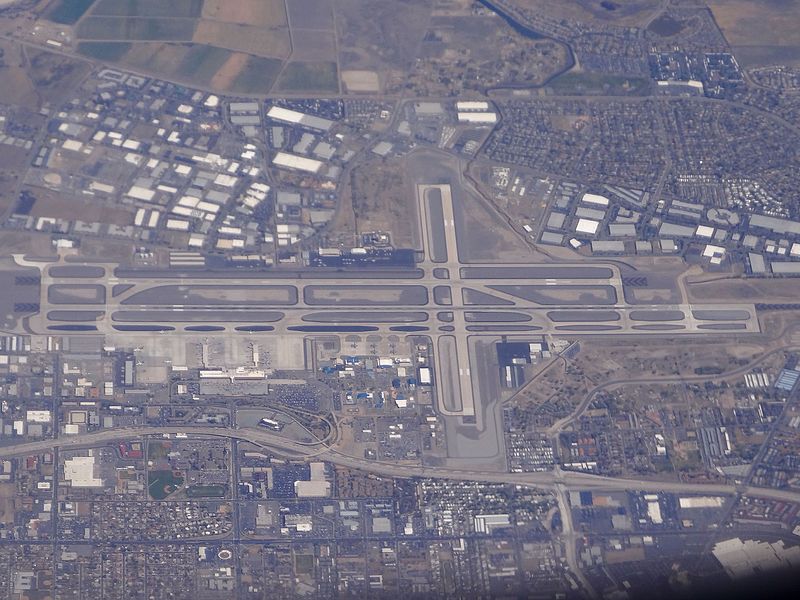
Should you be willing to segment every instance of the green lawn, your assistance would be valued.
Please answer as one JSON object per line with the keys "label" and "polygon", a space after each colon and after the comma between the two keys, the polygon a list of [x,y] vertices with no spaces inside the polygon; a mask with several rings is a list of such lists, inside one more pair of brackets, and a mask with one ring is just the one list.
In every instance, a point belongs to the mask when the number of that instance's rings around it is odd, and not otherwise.
{"label": "green lawn", "polygon": [[175,472],[171,470],[156,470],[148,473],[148,490],[150,497],[156,500],[162,500],[178,490],[184,484],[184,478],[179,472]]}
{"label": "green lawn", "polygon": [[204,498],[206,497],[221,498],[225,496],[227,489],[226,485],[203,485],[197,484],[188,487],[186,490],[187,497],[192,498]]}

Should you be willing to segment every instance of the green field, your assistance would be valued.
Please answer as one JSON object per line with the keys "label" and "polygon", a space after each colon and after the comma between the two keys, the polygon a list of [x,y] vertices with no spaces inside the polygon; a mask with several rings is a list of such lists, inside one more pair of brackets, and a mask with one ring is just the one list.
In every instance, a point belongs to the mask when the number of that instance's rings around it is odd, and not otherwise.
{"label": "green field", "polygon": [[310,554],[295,554],[295,569],[298,574],[308,575],[314,573],[314,556]]}
{"label": "green field", "polygon": [[685,25],[683,21],[680,21],[667,14],[663,14],[651,22],[647,29],[658,35],[665,37],[670,37],[676,35],[682,31]]}
{"label": "green field", "polygon": [[278,84],[278,88],[283,91],[296,91],[300,92],[309,91],[338,92],[338,75],[336,63],[332,62],[295,62],[287,65],[280,77]]}
{"label": "green field", "polygon": [[570,71],[555,78],[547,84],[547,88],[559,94],[594,95],[646,95],[649,91],[650,80],[646,78],[629,77],[592,73]]}
{"label": "green field", "polygon": [[187,17],[196,18],[201,16],[204,0],[99,0],[92,13],[93,15],[112,16],[169,17]]}
{"label": "green field", "polygon": [[46,18],[57,23],[71,25],[77,22],[88,10],[95,0],[59,0],[52,4],[45,14]]}
{"label": "green field", "polygon": [[279,72],[283,62],[279,59],[251,56],[242,70],[238,75],[232,85],[230,91],[237,93],[257,94],[269,92]]}
{"label": "green field", "polygon": [[170,19],[127,17],[97,17],[91,16],[81,21],[77,28],[77,37],[84,40],[132,41],[136,40],[145,41],[190,41],[194,33],[196,23],[195,19]]}
{"label": "green field", "polygon": [[177,69],[176,73],[191,80],[200,82],[205,84],[209,83],[214,75],[230,56],[231,52],[225,49],[207,45],[193,45]]}
{"label": "green field", "polygon": [[190,486],[186,489],[186,495],[190,498],[207,498],[205,497],[221,498],[225,496],[227,489],[226,485],[202,485],[198,484]]}
{"label": "green field", "polygon": [[131,44],[127,42],[83,42],[78,44],[77,51],[81,54],[90,58],[106,61],[118,61],[130,50]]}
{"label": "green field", "polygon": [[148,473],[148,490],[150,497],[156,500],[162,500],[179,489],[184,484],[184,478],[177,472],[170,470],[156,470]]}

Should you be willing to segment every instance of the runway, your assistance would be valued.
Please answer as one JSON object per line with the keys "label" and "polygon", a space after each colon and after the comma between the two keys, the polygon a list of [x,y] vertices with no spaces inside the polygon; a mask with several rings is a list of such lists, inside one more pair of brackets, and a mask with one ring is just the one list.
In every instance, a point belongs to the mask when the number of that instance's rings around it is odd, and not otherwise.
{"label": "runway", "polygon": [[79,264],[62,257],[54,264],[14,257],[18,265],[36,267],[41,274],[39,312],[19,320],[15,333],[80,335],[84,334],[123,335],[133,340],[150,337],[159,332],[174,335],[244,335],[255,332],[303,338],[315,334],[423,334],[431,337],[434,345],[434,383],[438,412],[446,417],[464,417],[482,428],[482,401],[475,382],[470,339],[483,336],[610,335],[646,336],[759,333],[760,329],[755,306],[747,303],[687,304],[628,304],[622,274],[616,264],[464,264],[459,251],[453,188],[448,184],[419,184],[416,190],[424,257],[415,269],[392,271],[390,278],[380,271],[333,273],[313,270],[295,272],[293,277],[282,277],[280,270],[257,278],[249,274],[220,277],[218,273],[205,271],[141,271],[117,268],[112,264]]}

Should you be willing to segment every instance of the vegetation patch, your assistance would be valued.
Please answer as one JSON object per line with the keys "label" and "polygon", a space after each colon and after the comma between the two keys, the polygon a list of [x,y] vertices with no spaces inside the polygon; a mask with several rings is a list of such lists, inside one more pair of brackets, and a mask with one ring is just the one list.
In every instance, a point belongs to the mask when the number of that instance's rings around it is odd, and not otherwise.
{"label": "vegetation patch", "polygon": [[295,62],[287,65],[280,78],[278,84],[279,89],[286,91],[328,91],[333,92],[338,91],[338,72],[335,62]]}
{"label": "vegetation patch", "polygon": [[278,59],[250,56],[237,76],[230,87],[230,91],[241,93],[267,93],[272,86],[284,62]]}
{"label": "vegetation patch", "polygon": [[192,485],[186,488],[186,495],[190,498],[221,498],[225,496],[228,486],[211,484],[207,485],[195,484],[197,485]]}
{"label": "vegetation patch", "polygon": [[54,22],[67,25],[73,25],[83,16],[96,0],[60,0],[52,5],[45,14],[46,18]]}
{"label": "vegetation patch", "polygon": [[96,40],[121,41],[134,40],[153,41],[157,40],[190,41],[193,36],[196,24],[195,19],[175,19],[126,17],[97,17],[91,16],[81,21],[77,29],[77,36],[84,40]]}
{"label": "vegetation patch", "polygon": [[127,42],[80,42],[77,48],[78,53],[93,59],[114,62],[120,60],[131,48],[131,43]]}
{"label": "vegetation patch", "polygon": [[678,34],[684,29],[685,23],[667,14],[662,14],[648,25],[648,30],[662,37],[670,37]]}
{"label": "vegetation patch", "polygon": [[231,55],[231,51],[221,48],[208,45],[193,45],[191,49],[181,62],[177,70],[178,73],[190,79],[205,83],[209,82],[214,75],[225,63]]}
{"label": "vegetation patch", "polygon": [[156,470],[148,473],[148,490],[150,497],[156,500],[163,500],[178,490],[184,484],[184,478],[181,472],[169,470]]}
{"label": "vegetation patch", "polygon": [[192,17],[197,18],[202,14],[203,0],[99,0],[92,13],[93,15],[116,16],[167,17]]}

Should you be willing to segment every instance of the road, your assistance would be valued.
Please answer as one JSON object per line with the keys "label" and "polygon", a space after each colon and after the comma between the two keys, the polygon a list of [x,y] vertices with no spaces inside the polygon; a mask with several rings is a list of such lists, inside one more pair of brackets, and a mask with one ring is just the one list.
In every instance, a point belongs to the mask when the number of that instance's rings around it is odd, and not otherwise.
{"label": "road", "polygon": [[525,485],[555,492],[558,486],[566,490],[616,491],[637,490],[653,490],[679,494],[690,493],[720,495],[737,493],[790,502],[800,502],[800,492],[749,486],[736,487],[728,484],[693,484],[678,482],[659,482],[641,479],[614,478],[557,469],[549,472],[519,473],[408,465],[369,460],[348,455],[326,446],[310,447],[281,437],[277,434],[262,429],[170,426],[166,427],[136,427],[108,429],[72,437],[64,437],[12,445],[0,448],[0,458],[30,455],[58,448],[64,450],[92,447],[145,435],[185,434],[219,436],[249,442],[290,458],[300,460],[312,458],[343,466],[392,477],[427,477],[454,480]]}
{"label": "road", "polygon": [[599,596],[584,573],[578,561],[577,550],[577,537],[572,521],[572,514],[568,500],[568,489],[562,484],[557,484],[554,489],[559,509],[562,525],[562,534],[561,539],[564,545],[565,555],[565,559],[570,571],[578,580],[583,588],[592,599],[597,600]]}

